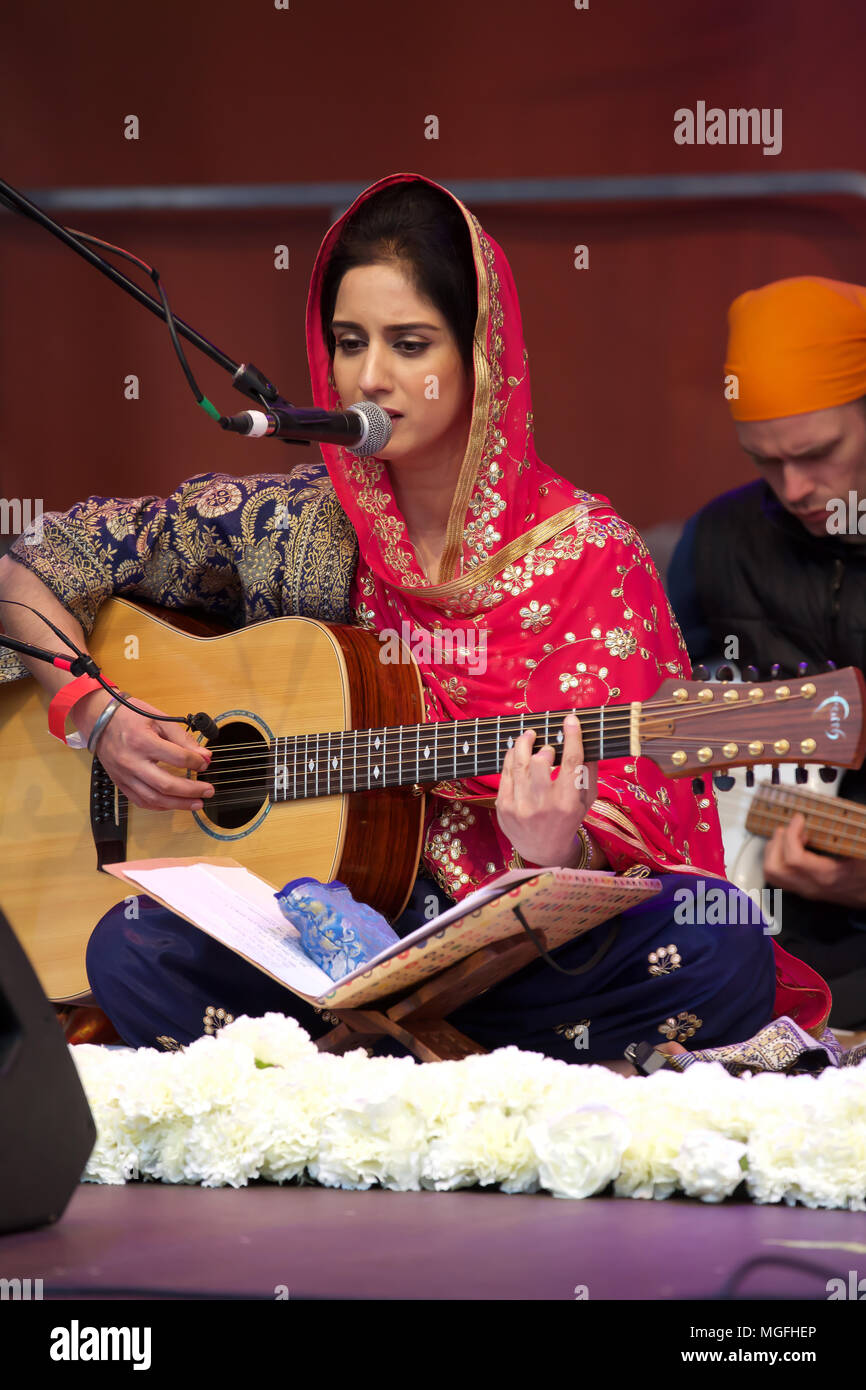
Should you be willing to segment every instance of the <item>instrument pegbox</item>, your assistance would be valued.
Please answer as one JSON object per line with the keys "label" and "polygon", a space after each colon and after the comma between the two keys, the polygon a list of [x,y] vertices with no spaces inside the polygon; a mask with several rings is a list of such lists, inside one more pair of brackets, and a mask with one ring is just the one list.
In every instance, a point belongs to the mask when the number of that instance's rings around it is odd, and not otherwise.
{"label": "instrument pegbox", "polygon": [[[753,665],[749,665],[744,668],[743,679],[744,683],[755,683],[759,681],[760,675],[758,668]],[[750,789],[754,787],[755,783],[755,776],[753,767],[747,767],[745,771],[745,786]]]}
{"label": "instrument pegbox", "polygon": [[[826,784],[832,784],[837,780],[838,774],[838,769],[828,765],[824,765],[819,768],[819,776],[821,781]],[[823,663],[823,670],[828,673],[837,669],[835,662],[829,660]]]}

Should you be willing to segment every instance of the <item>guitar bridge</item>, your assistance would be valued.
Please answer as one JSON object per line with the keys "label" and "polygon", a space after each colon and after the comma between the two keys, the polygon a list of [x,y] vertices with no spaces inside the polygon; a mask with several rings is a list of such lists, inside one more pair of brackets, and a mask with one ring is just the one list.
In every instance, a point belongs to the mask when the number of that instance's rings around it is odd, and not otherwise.
{"label": "guitar bridge", "polygon": [[90,825],[97,856],[97,869],[102,870],[105,864],[122,862],[126,857],[127,823],[127,799],[114,784],[95,755],[91,770],[90,797]]}

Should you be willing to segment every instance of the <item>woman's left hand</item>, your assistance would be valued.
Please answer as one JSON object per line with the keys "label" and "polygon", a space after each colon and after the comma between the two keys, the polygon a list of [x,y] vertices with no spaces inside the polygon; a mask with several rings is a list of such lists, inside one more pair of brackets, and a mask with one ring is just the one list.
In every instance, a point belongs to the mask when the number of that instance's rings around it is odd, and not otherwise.
{"label": "woman's left hand", "polygon": [[528,730],[520,736],[505,757],[496,804],[499,825],[521,857],[535,865],[556,865],[566,867],[579,862],[580,845],[574,845],[577,830],[597,795],[597,766],[584,766],[584,753],[579,720],[570,713],[564,721],[564,740],[561,766],[555,779],[551,774],[556,751],[549,745],[532,754],[536,731]]}

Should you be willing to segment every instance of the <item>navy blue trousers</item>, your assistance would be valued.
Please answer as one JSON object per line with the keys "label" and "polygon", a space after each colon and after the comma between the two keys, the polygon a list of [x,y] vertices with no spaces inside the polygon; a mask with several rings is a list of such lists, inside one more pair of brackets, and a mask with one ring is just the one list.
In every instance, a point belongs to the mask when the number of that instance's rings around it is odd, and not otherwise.
{"label": "navy blue trousers", "polygon": [[[746,925],[752,915],[739,910],[740,925],[677,924],[682,897],[673,898],[678,889],[695,888],[700,876],[662,875],[663,892],[552,952],[554,961],[570,970],[588,963],[608,941],[608,948],[586,973],[568,978],[540,958],[449,1015],[452,1025],[488,1049],[511,1045],[573,1062],[621,1059],[628,1043],[679,1041],[686,1047],[703,1048],[746,1041],[773,1018],[775,967],[771,940],[761,923]],[[138,897],[138,919],[128,920],[124,903],[117,904],[97,924],[87,946],[87,971],[93,994],[127,1044],[152,1047],[165,1037],[185,1045],[213,1028],[214,1010],[235,1017],[277,1012],[293,1016],[315,1039],[331,1029],[332,1019],[148,896]],[[402,937],[429,918],[431,894],[438,900],[438,912],[451,905],[433,881],[419,877],[410,904],[394,927]],[[402,1056],[401,1044],[385,1038],[376,1050]],[[738,891],[712,879],[710,885]]]}

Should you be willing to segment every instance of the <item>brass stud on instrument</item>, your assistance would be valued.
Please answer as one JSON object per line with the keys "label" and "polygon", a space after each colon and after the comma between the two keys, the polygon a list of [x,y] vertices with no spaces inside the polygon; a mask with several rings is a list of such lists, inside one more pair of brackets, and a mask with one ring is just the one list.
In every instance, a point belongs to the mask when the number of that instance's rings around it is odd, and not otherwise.
{"label": "brass stud on instrument", "polygon": [[728,743],[723,746],[722,751],[726,758],[731,759],[737,756],[739,751],[737,743]]}
{"label": "brass stud on instrument", "polygon": [[683,688],[678,688],[672,692],[672,698],[674,701],[681,702],[688,700],[688,691]]}
{"label": "brass stud on instrument", "polygon": [[748,751],[751,756],[758,756],[762,754],[764,750],[764,742],[756,740],[748,743]]}
{"label": "brass stud on instrument", "polygon": [[687,760],[687,754],[681,750],[677,750],[672,755],[672,762],[677,766],[682,766]]}
{"label": "brass stud on instrument", "polygon": [[711,760],[713,756],[713,752],[711,748],[706,745],[698,750],[697,756],[700,762],[705,763]]}
{"label": "brass stud on instrument", "polygon": [[775,697],[780,700],[790,697],[791,692],[789,687],[785,685],[780,685],[775,692]]}
{"label": "brass stud on instrument", "polygon": [[816,686],[810,682],[801,686],[800,691],[801,695],[806,698],[809,698],[815,695],[816,691]]}
{"label": "brass stud on instrument", "polygon": [[780,755],[786,754],[790,749],[790,744],[788,740],[784,739],[781,739],[774,742],[773,747],[775,752]]}
{"label": "brass stud on instrument", "polygon": [[714,692],[708,688],[704,688],[698,692],[697,699],[701,702],[706,703],[711,702],[714,698]]}
{"label": "brass stud on instrument", "polygon": [[758,701],[764,698],[764,692],[762,688],[758,687],[754,687],[748,691],[748,698],[751,700]]}
{"label": "brass stud on instrument", "polygon": [[736,689],[729,690],[726,690],[723,695],[723,700],[730,703],[738,701],[738,693]]}
{"label": "brass stud on instrument", "polygon": [[815,738],[806,738],[800,742],[800,751],[804,754],[811,754],[816,750],[817,744]]}

